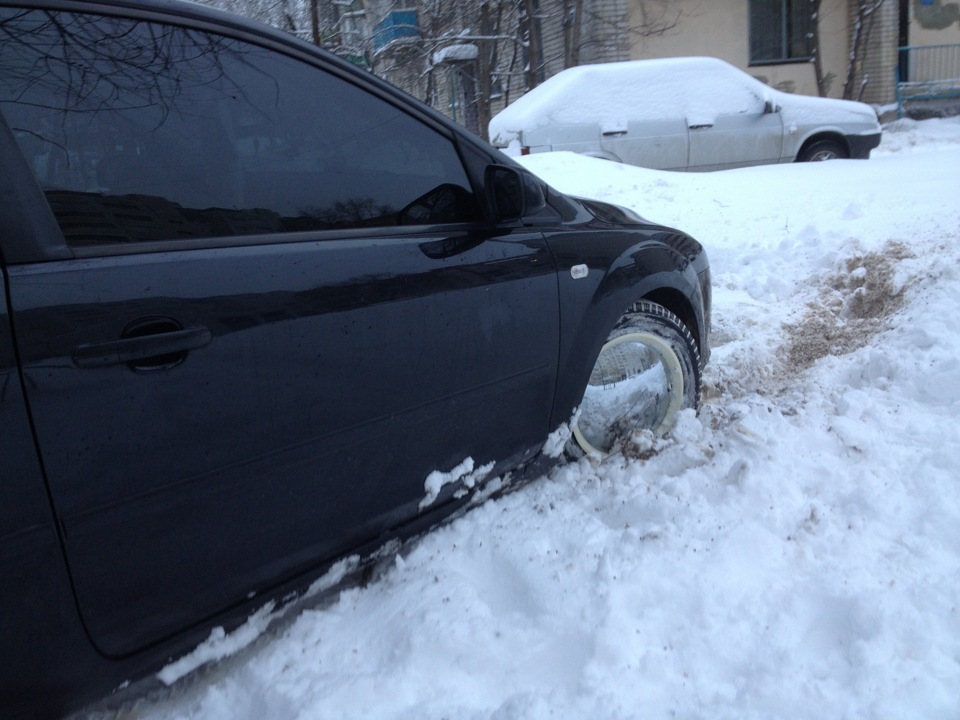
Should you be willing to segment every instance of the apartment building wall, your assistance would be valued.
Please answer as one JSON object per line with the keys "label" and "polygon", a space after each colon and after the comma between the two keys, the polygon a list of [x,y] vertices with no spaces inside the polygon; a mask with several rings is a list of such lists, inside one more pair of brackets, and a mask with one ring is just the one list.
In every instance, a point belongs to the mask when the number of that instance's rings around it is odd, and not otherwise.
{"label": "apartment building wall", "polygon": [[920,0],[910,0],[908,17],[909,25],[908,44],[912,46],[925,45],[956,44],[960,43],[960,1],[935,0],[931,3]]}
{"label": "apartment building wall", "polygon": [[[885,0],[870,16],[863,24],[859,31],[868,33],[864,50],[855,61],[854,71],[850,79],[852,83],[852,91],[849,97],[878,105],[890,104],[896,100],[896,75],[899,41],[899,3],[894,0]],[[857,31],[855,3],[850,3],[850,27]]]}
{"label": "apartment building wall", "polygon": [[[747,0],[678,0],[670,4],[676,6],[679,13],[675,28],[661,35],[645,36],[637,33],[631,45],[630,58],[635,59],[703,55],[721,58],[773,86],[789,92],[812,95],[818,94],[814,65],[810,61],[775,64],[751,65],[749,47],[749,6]],[[833,78],[829,85],[828,96],[841,97],[848,53],[849,24],[847,12],[848,0],[823,0],[820,15],[820,48],[824,71]],[[631,0],[631,25],[642,27],[644,3],[652,0]]]}

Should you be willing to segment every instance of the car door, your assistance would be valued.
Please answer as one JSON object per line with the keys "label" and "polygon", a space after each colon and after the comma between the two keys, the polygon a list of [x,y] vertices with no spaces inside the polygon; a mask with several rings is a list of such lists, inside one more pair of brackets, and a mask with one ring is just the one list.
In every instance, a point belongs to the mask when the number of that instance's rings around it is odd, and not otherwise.
{"label": "car door", "polygon": [[124,655],[341,555],[379,542],[434,501],[424,484],[432,470],[449,471],[470,457],[478,469],[521,454],[545,436],[553,398],[558,340],[557,285],[551,257],[539,232],[495,229],[484,220],[454,133],[409,112],[398,99],[335,66],[329,69],[251,42],[191,27],[74,13],[17,12],[0,10],[7,36],[32,38],[21,47],[0,48],[0,107],[48,204],[22,209],[30,218],[53,212],[63,237],[37,236],[37,255],[9,267],[9,295],[30,409],[81,614],[94,643],[107,655]]}
{"label": "car door", "polygon": [[661,170],[686,170],[689,156],[688,128],[685,121],[682,102],[684,97],[678,92],[670,73],[660,71],[656,63],[635,62],[623,65],[623,70],[605,79],[606,84],[616,80],[618,91],[615,104],[603,109],[602,142],[603,150],[626,164]]}
{"label": "car door", "polygon": [[715,170],[774,163],[781,160],[783,141],[783,127],[782,116],[772,103],[768,106],[766,102],[767,92],[763,85],[734,68],[706,66],[698,82],[703,84],[702,92],[692,93],[685,118],[689,129],[689,170]]}
{"label": "car door", "polygon": [[687,169],[688,153],[688,130],[683,118],[679,116],[669,117],[625,120],[621,122],[607,123],[603,129],[601,145],[603,150],[626,164],[661,170],[683,170]]}

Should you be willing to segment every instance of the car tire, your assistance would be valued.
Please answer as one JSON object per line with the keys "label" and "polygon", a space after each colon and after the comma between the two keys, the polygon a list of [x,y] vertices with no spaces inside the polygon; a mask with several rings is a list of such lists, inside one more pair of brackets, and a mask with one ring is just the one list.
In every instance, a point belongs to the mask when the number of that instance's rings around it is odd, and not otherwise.
{"label": "car tire", "polygon": [[599,353],[583,396],[567,453],[576,456],[584,454],[606,455],[615,450],[619,442],[639,430],[648,430],[660,436],[671,429],[681,409],[698,407],[701,391],[701,362],[698,347],[689,330],[677,316],[658,304],[642,300],[630,308],[617,323]]}
{"label": "car tire", "polygon": [[834,140],[825,139],[816,141],[812,143],[803,149],[798,157],[798,161],[803,162],[814,162],[831,160],[836,159],[847,159],[849,156],[845,148],[838,142]]}

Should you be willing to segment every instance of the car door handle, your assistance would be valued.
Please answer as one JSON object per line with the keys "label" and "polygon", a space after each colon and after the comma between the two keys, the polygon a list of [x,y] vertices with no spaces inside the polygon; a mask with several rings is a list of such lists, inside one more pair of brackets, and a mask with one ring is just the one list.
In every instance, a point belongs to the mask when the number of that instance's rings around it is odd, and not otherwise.
{"label": "car door handle", "polygon": [[705,124],[701,124],[689,125],[689,129],[693,130],[697,130],[708,129],[713,127],[713,123],[707,123]]}
{"label": "car door handle", "polygon": [[187,351],[201,348],[209,344],[212,338],[210,331],[204,327],[194,327],[184,329],[137,336],[102,342],[83,344],[76,347],[73,354],[73,361],[76,366],[82,368],[93,368],[121,364],[129,364],[160,357],[171,356],[170,361],[162,365],[167,366],[175,363],[176,356],[185,356]]}
{"label": "car door handle", "polygon": [[627,130],[618,130],[614,131],[605,131],[601,134],[605,137],[617,137],[622,136],[627,134]]}

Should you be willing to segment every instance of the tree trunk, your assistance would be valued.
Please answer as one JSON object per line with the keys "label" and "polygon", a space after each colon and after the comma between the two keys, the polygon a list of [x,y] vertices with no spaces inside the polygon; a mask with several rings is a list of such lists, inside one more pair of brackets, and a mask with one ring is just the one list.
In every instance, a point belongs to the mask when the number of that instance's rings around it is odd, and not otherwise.
{"label": "tree trunk", "polygon": [[472,73],[476,71],[477,65],[476,61],[468,63],[458,64],[455,71],[459,74],[463,107],[463,118],[462,125],[468,130],[480,136],[477,95],[477,85]]}
{"label": "tree trunk", "polygon": [[563,18],[562,22],[564,46],[564,69],[580,65],[580,53],[583,7],[583,0],[564,0],[563,7]]}
{"label": "tree trunk", "polygon": [[321,41],[319,27],[319,15],[318,0],[310,0],[309,9],[311,32],[311,37],[313,44],[319,46]]}
{"label": "tree trunk", "polygon": [[[492,40],[483,39],[477,42],[478,48],[478,61],[476,65],[479,86],[476,99],[478,128],[477,133],[480,137],[486,139],[487,133],[487,127],[491,118],[491,112],[490,108],[492,89],[491,71],[495,66],[495,55],[496,43]],[[489,4],[485,2],[480,5],[479,29],[481,38],[489,38],[496,34]]]}
{"label": "tree trunk", "polygon": [[527,65],[525,69],[526,90],[531,90],[538,85],[540,50],[536,27],[534,0],[523,0],[524,15],[522,19],[524,30],[523,36],[526,42],[527,58]]}
{"label": "tree trunk", "polygon": [[821,0],[809,0],[811,15],[813,19],[813,36],[811,39],[811,48],[813,59],[815,78],[819,97],[826,97],[829,89],[829,81],[824,76],[822,63],[820,39],[820,16]]}
{"label": "tree trunk", "polygon": [[843,98],[858,100],[862,97],[865,89],[870,78],[862,73],[864,60],[864,54],[868,46],[870,34],[876,12],[882,5],[885,0],[856,0],[850,43],[850,52],[848,69],[843,91]]}

